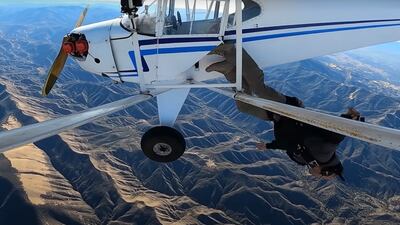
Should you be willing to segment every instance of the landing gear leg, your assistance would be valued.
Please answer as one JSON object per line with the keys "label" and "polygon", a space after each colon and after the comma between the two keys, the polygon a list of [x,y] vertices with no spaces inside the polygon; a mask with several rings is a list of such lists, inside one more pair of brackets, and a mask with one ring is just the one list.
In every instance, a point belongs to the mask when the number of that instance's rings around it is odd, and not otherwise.
{"label": "landing gear leg", "polygon": [[141,142],[141,147],[145,155],[153,161],[168,163],[176,160],[182,156],[186,147],[186,143],[184,138],[180,132],[172,128],[183,105],[189,93],[190,89],[173,89],[157,96],[157,104],[159,117],[161,126],[155,127],[146,132],[143,136]]}

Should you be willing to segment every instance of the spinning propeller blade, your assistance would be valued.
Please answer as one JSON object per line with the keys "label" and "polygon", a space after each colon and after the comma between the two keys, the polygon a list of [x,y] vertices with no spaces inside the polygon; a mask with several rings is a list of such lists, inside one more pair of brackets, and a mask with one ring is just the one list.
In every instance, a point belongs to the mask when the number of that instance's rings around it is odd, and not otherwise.
{"label": "spinning propeller blade", "polygon": [[82,12],[75,26],[75,28],[80,27],[82,24],[87,14],[89,7],[89,5],[86,6],[86,7]]}
{"label": "spinning propeller blade", "polygon": [[[69,39],[66,35],[63,39],[61,47],[59,52],[51,67],[51,68],[48,73],[46,81],[44,87],[43,85],[42,94],[43,96],[47,96],[50,92],[57,80],[65,65],[68,55],[64,50],[63,48],[63,44]],[[80,27],[82,24],[85,18],[88,11],[89,6],[87,6],[83,11],[80,16],[76,24],[75,28]]]}
{"label": "spinning propeller blade", "polygon": [[[65,64],[68,57],[68,54],[64,51],[62,47],[61,47],[58,55],[53,63],[51,68],[48,73],[47,79],[44,86],[42,90],[42,94],[43,96],[47,96],[53,87],[59,76],[64,67]],[[63,39],[63,43],[66,41],[67,37],[64,37]]]}

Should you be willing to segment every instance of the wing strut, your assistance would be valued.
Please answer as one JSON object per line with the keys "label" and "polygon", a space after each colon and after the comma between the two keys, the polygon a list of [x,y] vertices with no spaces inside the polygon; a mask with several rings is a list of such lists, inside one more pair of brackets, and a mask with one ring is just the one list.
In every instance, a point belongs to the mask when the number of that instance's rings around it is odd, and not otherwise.
{"label": "wing strut", "polygon": [[214,88],[208,88],[211,90],[226,96],[264,109],[278,114],[284,116],[324,129],[361,140],[374,144],[386,147],[392,149],[400,150],[400,130],[393,129],[357,121],[313,111],[276,102],[260,98],[255,97],[241,93],[236,93],[230,90]]}
{"label": "wing strut", "polygon": [[54,119],[7,131],[0,132],[0,152],[2,152],[31,143],[35,142],[73,128],[75,128],[95,120],[99,118],[125,109],[141,102],[151,99],[153,95],[142,94],[140,95],[130,97],[100,106],[80,112]]}

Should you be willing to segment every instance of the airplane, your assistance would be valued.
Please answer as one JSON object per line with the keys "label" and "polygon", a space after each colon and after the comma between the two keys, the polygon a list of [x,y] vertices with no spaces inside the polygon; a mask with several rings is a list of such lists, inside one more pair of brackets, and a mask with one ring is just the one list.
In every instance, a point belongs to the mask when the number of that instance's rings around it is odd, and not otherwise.
{"label": "airplane", "polygon": [[[82,69],[97,75],[107,77],[118,83],[130,82],[138,84],[140,90],[137,95],[80,112],[43,122],[0,133],[0,152],[40,140],[90,122],[96,119],[150,99],[156,96],[160,125],[149,129],[141,138],[141,148],[147,157],[158,162],[173,162],[182,156],[186,148],[185,138],[173,126],[191,88],[206,88],[226,96],[305,123],[392,149],[400,150],[400,130],[364,123],[275,102],[242,93],[242,75],[243,71],[242,58],[243,48],[253,58],[260,68],[264,68],[358,48],[400,40],[400,20],[399,16],[400,0],[382,0],[378,1],[350,0],[325,1],[317,0],[127,0],[121,0],[121,17],[112,20],[81,26],[89,8],[83,11],[74,29],[63,38],[60,51],[49,71],[47,80],[43,88],[43,95],[48,95],[62,71],[68,57],[72,57]],[[215,72],[208,73],[204,70],[210,65],[223,60],[220,56],[208,54],[223,43],[236,43],[236,83],[220,83],[222,74]]]}

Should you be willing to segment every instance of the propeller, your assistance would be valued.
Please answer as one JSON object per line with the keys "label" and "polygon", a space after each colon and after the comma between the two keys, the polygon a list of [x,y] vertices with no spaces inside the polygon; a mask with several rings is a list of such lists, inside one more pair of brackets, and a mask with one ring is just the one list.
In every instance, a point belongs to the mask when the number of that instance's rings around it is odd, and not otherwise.
{"label": "propeller", "polygon": [[[50,92],[57,80],[65,65],[66,61],[68,57],[68,52],[64,49],[64,44],[67,43],[70,37],[67,35],[68,36],[64,36],[60,50],[50,69],[48,73],[47,78],[42,90],[42,94],[43,96],[47,96]],[[75,26],[75,28],[80,27],[82,24],[87,14],[89,8],[89,4],[82,12]]]}

